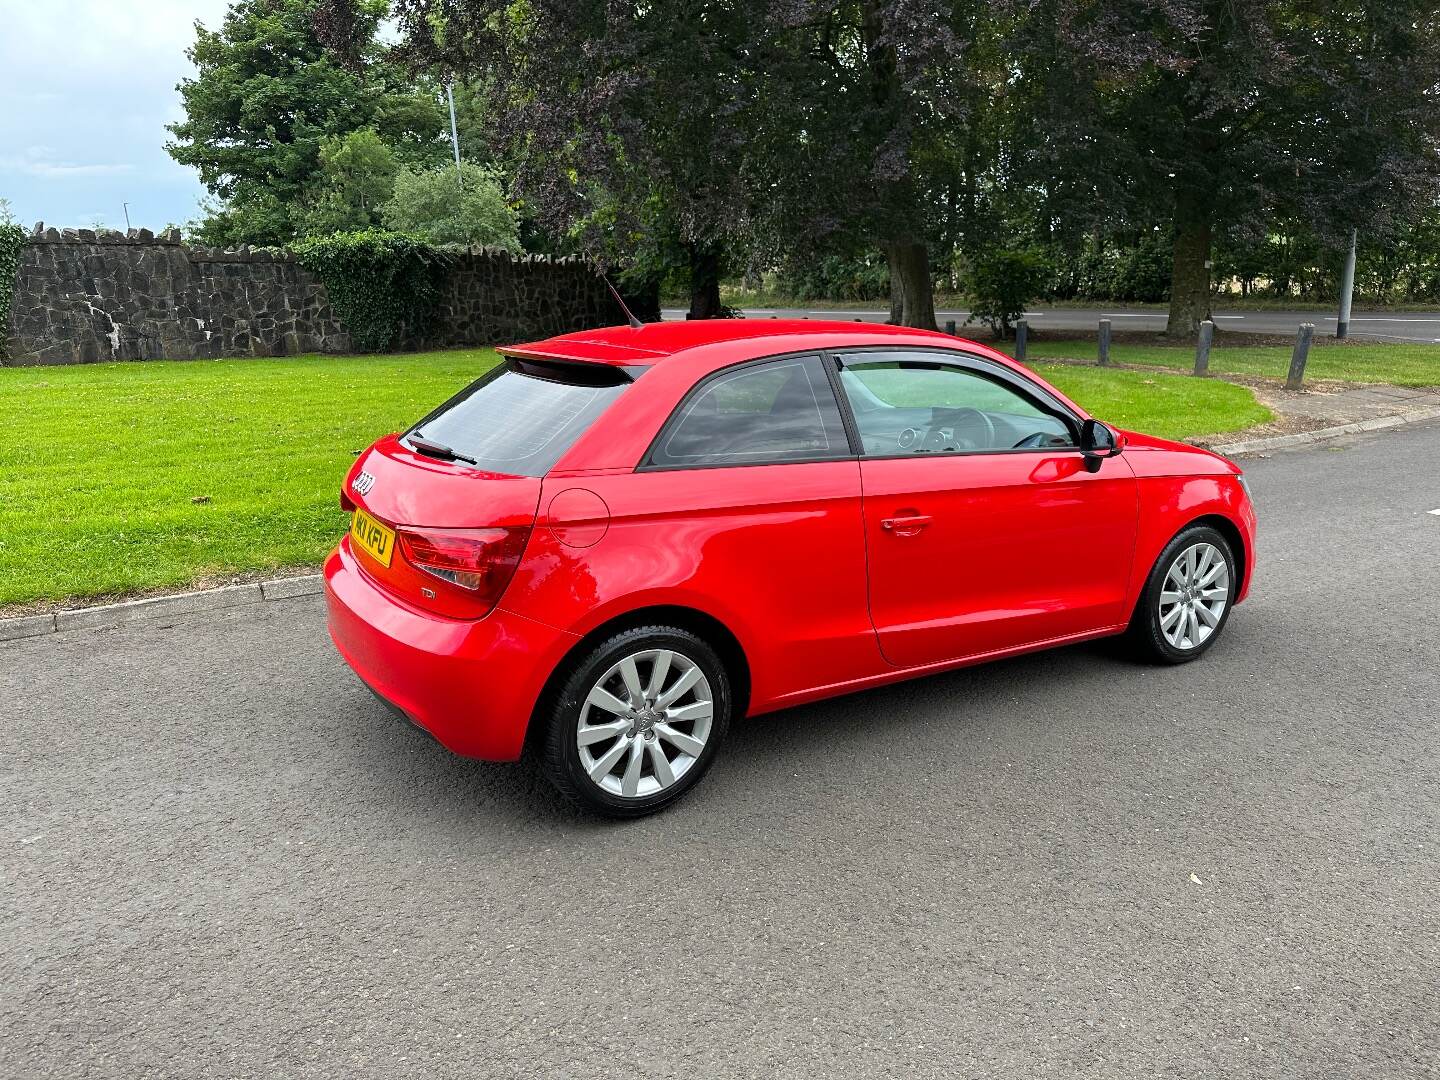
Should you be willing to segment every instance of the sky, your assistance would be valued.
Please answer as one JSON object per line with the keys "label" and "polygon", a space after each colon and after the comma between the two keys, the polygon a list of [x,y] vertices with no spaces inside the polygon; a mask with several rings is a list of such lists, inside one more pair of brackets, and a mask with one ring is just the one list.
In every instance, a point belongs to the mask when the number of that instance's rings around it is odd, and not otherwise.
{"label": "sky", "polygon": [[111,228],[124,228],[127,201],[131,226],[157,229],[195,217],[203,190],[194,171],[174,163],[165,152],[166,124],[184,118],[175,85],[194,71],[183,53],[193,40],[196,20],[213,29],[223,19],[227,0],[0,0],[0,198],[9,199],[14,216],[27,228],[39,220],[56,227],[92,227],[97,220]]}

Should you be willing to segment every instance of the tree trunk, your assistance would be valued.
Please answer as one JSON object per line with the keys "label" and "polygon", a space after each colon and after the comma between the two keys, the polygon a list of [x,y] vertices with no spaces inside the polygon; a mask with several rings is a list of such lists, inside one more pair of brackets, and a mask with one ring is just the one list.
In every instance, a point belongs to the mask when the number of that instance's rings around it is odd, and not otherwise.
{"label": "tree trunk", "polygon": [[903,316],[903,289],[900,268],[897,261],[895,247],[887,245],[886,252],[889,275],[889,289],[890,311],[887,323],[891,325],[901,325]]}
{"label": "tree trunk", "polygon": [[1198,191],[1182,182],[1177,188],[1170,305],[1166,333],[1169,337],[1190,340],[1197,335],[1200,322],[1210,316],[1210,270],[1206,263],[1210,260],[1212,233],[1209,201]]}
{"label": "tree trunk", "polygon": [[689,250],[691,301],[687,319],[709,319],[720,318],[723,313],[719,290],[720,282],[720,258],[717,251],[692,246]]}
{"label": "tree trunk", "polygon": [[893,316],[895,281],[899,280],[902,305],[902,310],[898,325],[935,331],[936,323],[933,288],[926,245],[922,242],[911,240],[891,242],[887,250],[892,278],[892,312]]}

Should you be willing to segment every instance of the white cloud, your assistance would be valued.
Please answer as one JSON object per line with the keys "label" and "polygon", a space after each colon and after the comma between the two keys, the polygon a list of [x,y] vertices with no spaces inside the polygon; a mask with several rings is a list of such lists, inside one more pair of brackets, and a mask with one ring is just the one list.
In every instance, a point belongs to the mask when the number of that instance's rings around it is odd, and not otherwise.
{"label": "white cloud", "polygon": [[0,168],[9,167],[24,174],[39,177],[58,178],[70,176],[99,176],[130,172],[136,167],[129,163],[89,163],[85,164],[42,162],[17,162],[13,159],[0,158]]}
{"label": "white cloud", "polygon": [[54,152],[50,147],[34,146],[27,148],[21,156],[0,156],[0,172],[9,171],[36,177],[59,178],[71,176],[100,176],[133,171],[134,165],[130,163],[79,163],[55,160]]}

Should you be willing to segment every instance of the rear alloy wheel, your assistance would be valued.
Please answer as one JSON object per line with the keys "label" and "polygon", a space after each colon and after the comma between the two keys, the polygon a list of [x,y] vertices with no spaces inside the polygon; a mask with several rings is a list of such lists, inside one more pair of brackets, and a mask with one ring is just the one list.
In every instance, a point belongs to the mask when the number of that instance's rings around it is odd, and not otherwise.
{"label": "rear alloy wheel", "polygon": [[1151,572],[1133,618],[1130,631],[1131,641],[1145,658],[1164,663],[1182,663],[1197,658],[1217,640],[1229,616],[1235,578],[1234,557],[1227,541],[1218,531],[1205,525],[1184,530],[1165,547]]}
{"label": "rear alloy wheel", "polygon": [[549,778],[563,794],[599,813],[621,817],[640,816],[668,804],[697,782],[710,763],[726,730],[730,707],[729,682],[724,667],[707,643],[687,631],[666,627],[646,627],[619,633],[599,646],[575,667],[557,698],[547,734],[543,761]]}

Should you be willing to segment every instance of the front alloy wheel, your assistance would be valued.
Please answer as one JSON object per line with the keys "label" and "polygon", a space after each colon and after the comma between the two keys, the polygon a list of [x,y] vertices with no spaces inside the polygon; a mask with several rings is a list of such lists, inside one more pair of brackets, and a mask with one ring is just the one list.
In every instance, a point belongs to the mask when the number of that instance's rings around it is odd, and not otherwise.
{"label": "front alloy wheel", "polygon": [[1179,651],[1193,649],[1203,644],[1216,631],[1228,607],[1230,574],[1226,559],[1212,543],[1200,542],[1185,548],[1175,559],[1166,576],[1158,604],[1159,624],[1167,642]]}
{"label": "front alloy wheel", "polygon": [[1200,525],[1187,528],[1171,540],[1154,564],[1134,613],[1129,630],[1130,645],[1142,658],[1162,663],[1178,664],[1196,659],[1216,642],[1229,617],[1236,574],[1235,556],[1226,538],[1211,526]]}
{"label": "front alloy wheel", "polygon": [[545,773],[562,794],[601,814],[620,817],[641,816],[668,804],[697,782],[709,766],[726,730],[731,705],[728,673],[711,646],[697,636],[680,628],[653,626],[623,631],[611,637],[573,665],[552,705],[542,753]]}

